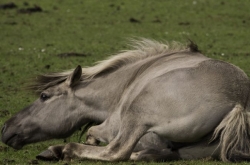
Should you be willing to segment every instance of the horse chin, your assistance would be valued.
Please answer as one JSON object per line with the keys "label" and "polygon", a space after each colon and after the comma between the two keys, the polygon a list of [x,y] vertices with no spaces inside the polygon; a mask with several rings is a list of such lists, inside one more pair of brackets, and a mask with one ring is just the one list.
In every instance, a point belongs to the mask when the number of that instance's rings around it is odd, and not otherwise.
{"label": "horse chin", "polygon": [[17,150],[21,150],[22,149],[24,145],[16,144],[11,146],[9,146]]}
{"label": "horse chin", "polygon": [[25,144],[24,145],[22,141],[20,137],[21,136],[15,135],[11,137],[4,142],[4,143],[13,148],[17,150],[18,150],[22,149]]}

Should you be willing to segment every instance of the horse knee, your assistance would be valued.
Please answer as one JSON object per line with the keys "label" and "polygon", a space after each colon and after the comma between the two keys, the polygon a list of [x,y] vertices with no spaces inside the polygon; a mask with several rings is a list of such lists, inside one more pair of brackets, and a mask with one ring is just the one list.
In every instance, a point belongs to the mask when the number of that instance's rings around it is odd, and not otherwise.
{"label": "horse knee", "polygon": [[129,153],[122,149],[117,150],[113,148],[110,148],[106,146],[104,150],[103,151],[100,156],[104,158],[106,158],[107,161],[115,162],[120,161],[124,161],[129,160],[129,158],[131,154],[132,153]]}
{"label": "horse knee", "polygon": [[87,130],[86,140],[84,144],[88,145],[92,145],[94,146],[99,145],[100,141],[98,138],[98,131],[96,127],[97,126],[91,126],[93,127],[89,128],[88,132]]}
{"label": "horse knee", "polygon": [[86,138],[86,140],[84,144],[88,145],[92,145],[95,146],[99,145],[100,141],[95,138],[95,137],[91,135],[87,135]]}
{"label": "horse knee", "polygon": [[80,153],[80,145],[82,144],[76,143],[72,143],[74,142],[66,144],[62,151],[62,159],[65,161],[69,161],[74,158],[78,157],[79,156],[75,154],[78,153]]}

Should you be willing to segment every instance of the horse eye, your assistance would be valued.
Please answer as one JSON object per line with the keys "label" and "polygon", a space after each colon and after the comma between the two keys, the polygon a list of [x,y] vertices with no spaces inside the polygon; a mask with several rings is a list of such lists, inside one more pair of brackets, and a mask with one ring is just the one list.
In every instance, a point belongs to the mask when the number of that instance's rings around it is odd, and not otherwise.
{"label": "horse eye", "polygon": [[47,94],[43,93],[41,93],[40,98],[42,101],[45,101],[50,98],[49,97]]}

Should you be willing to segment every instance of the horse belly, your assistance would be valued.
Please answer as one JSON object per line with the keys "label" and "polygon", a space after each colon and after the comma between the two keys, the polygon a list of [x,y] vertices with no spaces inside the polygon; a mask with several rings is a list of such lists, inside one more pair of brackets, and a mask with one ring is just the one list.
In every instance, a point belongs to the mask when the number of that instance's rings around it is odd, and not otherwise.
{"label": "horse belly", "polygon": [[185,104],[184,102],[177,104],[170,104],[166,105],[165,109],[159,109],[155,111],[161,110],[162,112],[155,116],[151,118],[153,120],[154,126],[149,130],[159,135],[159,136],[167,138],[169,140],[177,142],[194,142],[198,141],[205,136],[210,133],[212,133],[217,126],[222,120],[234,107],[235,103],[229,100],[221,98],[223,99],[215,99],[219,101],[214,101],[202,102],[201,100],[197,100],[198,104],[195,102],[189,106],[181,106]]}
{"label": "horse belly", "polygon": [[166,122],[163,122],[157,126],[149,130],[155,133],[161,137],[163,137],[171,141],[178,142],[194,142],[198,141],[212,131],[217,124],[222,118],[223,117],[217,117],[216,121],[210,121],[205,116],[197,118],[194,114],[194,116],[190,115],[190,116],[183,117],[178,119],[167,119]]}

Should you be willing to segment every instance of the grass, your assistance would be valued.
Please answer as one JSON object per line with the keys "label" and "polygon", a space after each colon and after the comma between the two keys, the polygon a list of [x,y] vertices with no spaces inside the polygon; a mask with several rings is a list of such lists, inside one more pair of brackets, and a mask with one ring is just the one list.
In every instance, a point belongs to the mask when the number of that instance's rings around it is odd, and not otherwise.
{"label": "grass", "polygon": [[[174,40],[184,42],[189,38],[195,41],[199,46],[203,53],[210,57],[230,62],[240,67],[250,76],[250,69],[249,65],[250,59],[249,45],[250,27],[249,7],[250,1],[220,0],[187,0],[171,1],[157,0],[159,1],[147,0],[143,1],[137,0],[126,1],[118,0],[114,1],[110,0],[97,1],[99,0],[76,0],[72,1],[60,0],[49,1],[49,0],[38,1],[26,0],[20,0],[15,2],[17,7],[12,9],[0,9],[0,36],[1,40],[0,51],[0,125],[18,111],[34,101],[36,97],[23,89],[27,81],[36,74],[64,70],[73,68],[79,64],[83,66],[91,65],[95,62],[103,59],[110,55],[115,53],[120,50],[127,49],[126,40],[128,38],[136,36],[170,41]],[[34,161],[36,154],[45,149],[50,145],[55,144],[62,143],[62,140],[51,141],[28,145],[18,152],[0,143],[0,164],[34,164],[38,162]],[[167,164],[227,164],[222,162],[203,160],[198,161],[185,161],[171,162]],[[57,54],[75,52],[85,55],[81,57],[61,57]],[[40,12],[31,12],[27,13],[27,8],[34,8],[34,4],[38,6],[43,10]],[[86,164],[114,164],[99,162],[87,161]],[[77,134],[74,134],[70,141],[76,141]],[[1,4],[9,3],[9,0],[1,0]],[[118,164],[135,164],[132,162],[122,162]],[[156,164],[154,163],[134,163],[137,164]],[[39,161],[39,165],[48,163]],[[62,161],[54,164],[64,164]],[[77,164],[80,162],[76,161],[72,164]]]}

